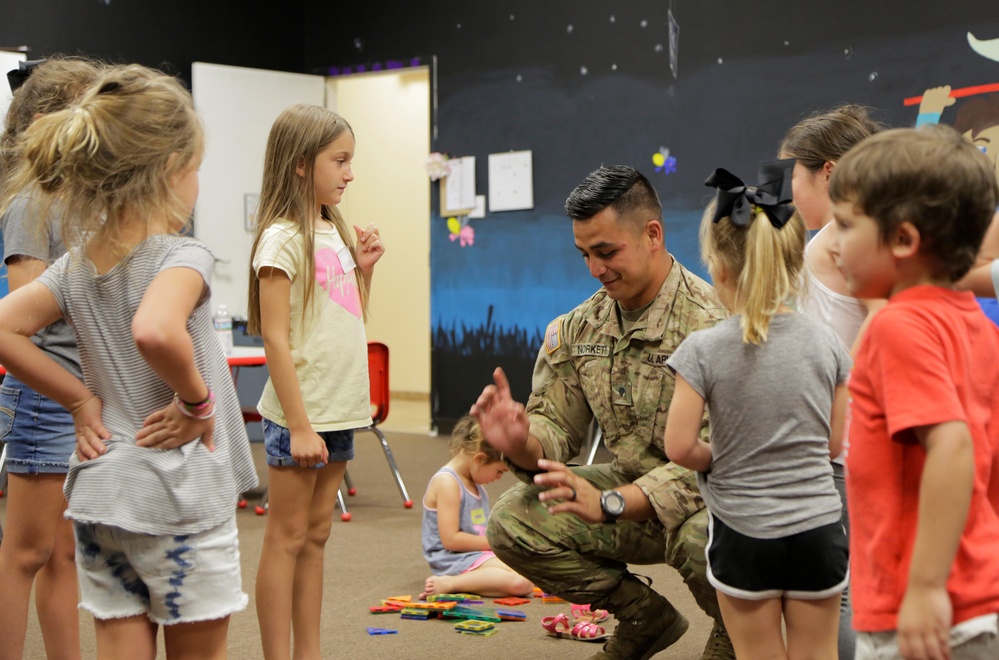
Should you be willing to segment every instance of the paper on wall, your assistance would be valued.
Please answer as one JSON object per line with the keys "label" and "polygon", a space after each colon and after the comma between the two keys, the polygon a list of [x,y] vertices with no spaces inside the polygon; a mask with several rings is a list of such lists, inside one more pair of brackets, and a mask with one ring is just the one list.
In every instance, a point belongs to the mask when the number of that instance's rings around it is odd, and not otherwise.
{"label": "paper on wall", "polygon": [[529,209],[533,208],[533,181],[532,152],[529,150],[489,154],[489,212]]}
{"label": "paper on wall", "polygon": [[446,209],[451,210],[468,209],[475,208],[475,156],[467,156],[448,160],[452,170],[446,180]]}

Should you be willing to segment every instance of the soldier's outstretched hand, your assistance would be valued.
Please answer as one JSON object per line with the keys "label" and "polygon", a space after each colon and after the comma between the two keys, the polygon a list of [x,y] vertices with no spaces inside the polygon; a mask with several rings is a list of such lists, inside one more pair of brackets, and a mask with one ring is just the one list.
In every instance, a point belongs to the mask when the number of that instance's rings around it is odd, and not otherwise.
{"label": "soldier's outstretched hand", "polygon": [[524,406],[513,400],[508,381],[502,369],[497,367],[493,374],[495,384],[486,386],[469,413],[478,421],[484,437],[489,444],[496,449],[509,455],[516,456],[528,445],[529,425]]}

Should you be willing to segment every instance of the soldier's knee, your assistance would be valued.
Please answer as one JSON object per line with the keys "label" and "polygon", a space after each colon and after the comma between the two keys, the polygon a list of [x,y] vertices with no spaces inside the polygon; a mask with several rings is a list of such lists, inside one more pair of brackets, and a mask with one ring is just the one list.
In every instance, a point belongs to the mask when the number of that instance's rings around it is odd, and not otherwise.
{"label": "soldier's knee", "polygon": [[705,553],[708,537],[708,521],[707,510],[703,509],[691,516],[677,531],[669,548],[667,559],[668,563],[679,571],[687,579],[692,578],[706,580],[706,564]]}
{"label": "soldier's knee", "polygon": [[517,545],[516,539],[523,535],[525,524],[519,512],[526,510],[525,488],[526,484],[517,484],[509,490],[496,502],[495,506],[491,509],[487,524],[486,534],[490,545],[494,552],[501,556]]}
{"label": "soldier's knee", "polygon": [[491,511],[487,522],[486,533],[487,539],[491,548],[495,551],[498,547],[507,546],[510,538],[507,527],[505,525],[506,519],[495,510]]}

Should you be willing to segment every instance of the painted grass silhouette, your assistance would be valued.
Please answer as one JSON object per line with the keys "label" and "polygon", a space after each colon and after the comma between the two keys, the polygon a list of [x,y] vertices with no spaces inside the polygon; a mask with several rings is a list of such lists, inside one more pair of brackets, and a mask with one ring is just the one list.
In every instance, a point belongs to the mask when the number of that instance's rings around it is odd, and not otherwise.
{"label": "painted grass silhouette", "polygon": [[536,358],[543,339],[542,330],[536,328],[530,330],[516,325],[509,327],[493,324],[493,308],[490,304],[485,324],[475,327],[462,322],[459,329],[457,322],[452,322],[449,328],[440,323],[434,328],[432,344],[434,349],[443,353],[464,356],[502,356],[528,359],[532,361]]}

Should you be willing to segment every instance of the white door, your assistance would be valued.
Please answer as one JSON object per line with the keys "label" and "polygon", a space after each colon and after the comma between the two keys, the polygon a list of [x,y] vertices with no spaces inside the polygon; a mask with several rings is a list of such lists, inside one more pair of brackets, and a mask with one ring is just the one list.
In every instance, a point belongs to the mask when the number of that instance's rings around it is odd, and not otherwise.
{"label": "white door", "polygon": [[395,71],[332,77],[327,82],[327,104],[350,123],[356,138],[356,151],[353,166],[355,180],[348,188],[340,207],[348,223],[363,226],[373,222],[378,225],[386,247],[386,254],[375,270],[370,301],[367,333],[369,340],[382,342],[389,346],[391,358],[391,390],[395,393],[411,393],[430,396],[430,181],[425,169],[425,161],[430,149],[430,100],[429,71],[425,66]]}

